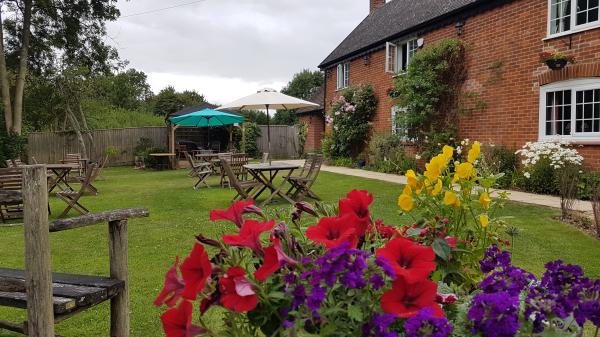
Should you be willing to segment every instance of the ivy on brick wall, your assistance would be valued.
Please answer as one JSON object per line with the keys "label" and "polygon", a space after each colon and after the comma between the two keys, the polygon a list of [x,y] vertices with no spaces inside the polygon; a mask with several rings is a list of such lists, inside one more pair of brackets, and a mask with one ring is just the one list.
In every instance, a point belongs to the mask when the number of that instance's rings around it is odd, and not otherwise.
{"label": "ivy on brick wall", "polygon": [[326,142],[328,147],[327,152],[332,158],[349,157],[355,158],[366,146],[372,127],[372,122],[378,102],[373,87],[369,85],[362,85],[360,86],[354,86],[344,89],[335,100],[327,117],[328,122],[333,124],[332,129],[331,138]]}
{"label": "ivy on brick wall", "polygon": [[[461,94],[461,88],[466,78],[466,47],[461,41],[453,39],[444,39],[417,52],[411,60],[406,72],[396,77],[391,96],[398,99],[399,105],[405,112],[398,115],[397,123],[406,130],[408,138],[414,140],[422,149],[427,146],[427,140],[443,132],[449,138],[454,136],[456,128],[456,119],[459,109]],[[452,143],[445,140],[446,143]]]}

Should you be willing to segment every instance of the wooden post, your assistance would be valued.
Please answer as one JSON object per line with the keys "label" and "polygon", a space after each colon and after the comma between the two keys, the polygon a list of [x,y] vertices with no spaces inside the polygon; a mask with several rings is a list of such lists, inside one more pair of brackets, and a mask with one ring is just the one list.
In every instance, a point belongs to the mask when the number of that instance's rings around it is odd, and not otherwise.
{"label": "wooden post", "polygon": [[54,322],[51,265],[51,260],[49,238],[47,176],[47,170],[45,165],[24,166],[23,173],[23,182],[22,189],[24,206],[25,259],[28,324],[27,330],[30,337],[54,337]]}
{"label": "wooden post", "polygon": [[109,221],[109,245],[110,273],[110,277],[124,281],[124,288],[120,293],[111,299],[111,337],[129,337],[130,333],[129,300],[128,265],[128,243],[127,220]]}

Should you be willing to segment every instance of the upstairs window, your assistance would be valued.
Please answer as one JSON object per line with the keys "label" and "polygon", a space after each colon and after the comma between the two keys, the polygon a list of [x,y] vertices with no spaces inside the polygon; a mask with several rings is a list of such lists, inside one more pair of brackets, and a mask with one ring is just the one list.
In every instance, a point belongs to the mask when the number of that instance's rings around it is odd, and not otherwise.
{"label": "upstairs window", "polygon": [[417,39],[412,39],[401,44],[389,43],[391,42],[386,43],[386,72],[393,73],[398,73],[406,71],[409,63],[412,58],[416,53],[418,49],[418,43]]}
{"label": "upstairs window", "polygon": [[337,66],[337,88],[338,90],[346,88],[349,86],[349,72],[350,64],[348,63],[342,63]]}
{"label": "upstairs window", "polygon": [[600,26],[600,22],[599,18],[600,10],[599,0],[548,0],[549,8],[549,36],[565,33],[577,31]]}
{"label": "upstairs window", "polygon": [[592,140],[596,141],[600,140],[600,79],[585,79],[553,84],[542,88],[540,100],[540,139],[564,138],[566,140]]}

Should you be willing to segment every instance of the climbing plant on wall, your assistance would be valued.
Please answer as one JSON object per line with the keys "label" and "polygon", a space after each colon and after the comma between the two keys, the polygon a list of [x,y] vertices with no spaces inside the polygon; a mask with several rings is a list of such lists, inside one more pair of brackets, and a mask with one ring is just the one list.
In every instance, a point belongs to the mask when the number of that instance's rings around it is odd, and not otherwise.
{"label": "climbing plant on wall", "polygon": [[367,143],[372,126],[372,121],[378,102],[378,100],[371,85],[361,85],[343,90],[333,103],[330,113],[327,119],[332,124],[332,134],[331,155],[334,157],[356,157],[364,148]]}
{"label": "climbing plant on wall", "polygon": [[[461,96],[461,88],[466,78],[466,47],[460,40],[446,39],[431,45],[416,53],[409,65],[405,74],[396,77],[391,96],[398,99],[399,105],[406,113],[398,114],[397,123],[407,131],[407,136],[422,147],[426,146],[427,140],[443,131],[451,138],[455,133],[455,123]],[[440,144],[452,143],[448,140],[442,140]]]}

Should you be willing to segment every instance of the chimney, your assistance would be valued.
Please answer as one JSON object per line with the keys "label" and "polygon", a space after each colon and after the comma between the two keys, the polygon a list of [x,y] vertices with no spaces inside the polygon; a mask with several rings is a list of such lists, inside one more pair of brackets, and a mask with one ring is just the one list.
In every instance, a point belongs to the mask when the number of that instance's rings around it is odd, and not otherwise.
{"label": "chimney", "polygon": [[386,4],[386,0],[370,0],[370,13],[371,13],[375,10],[385,5]]}

